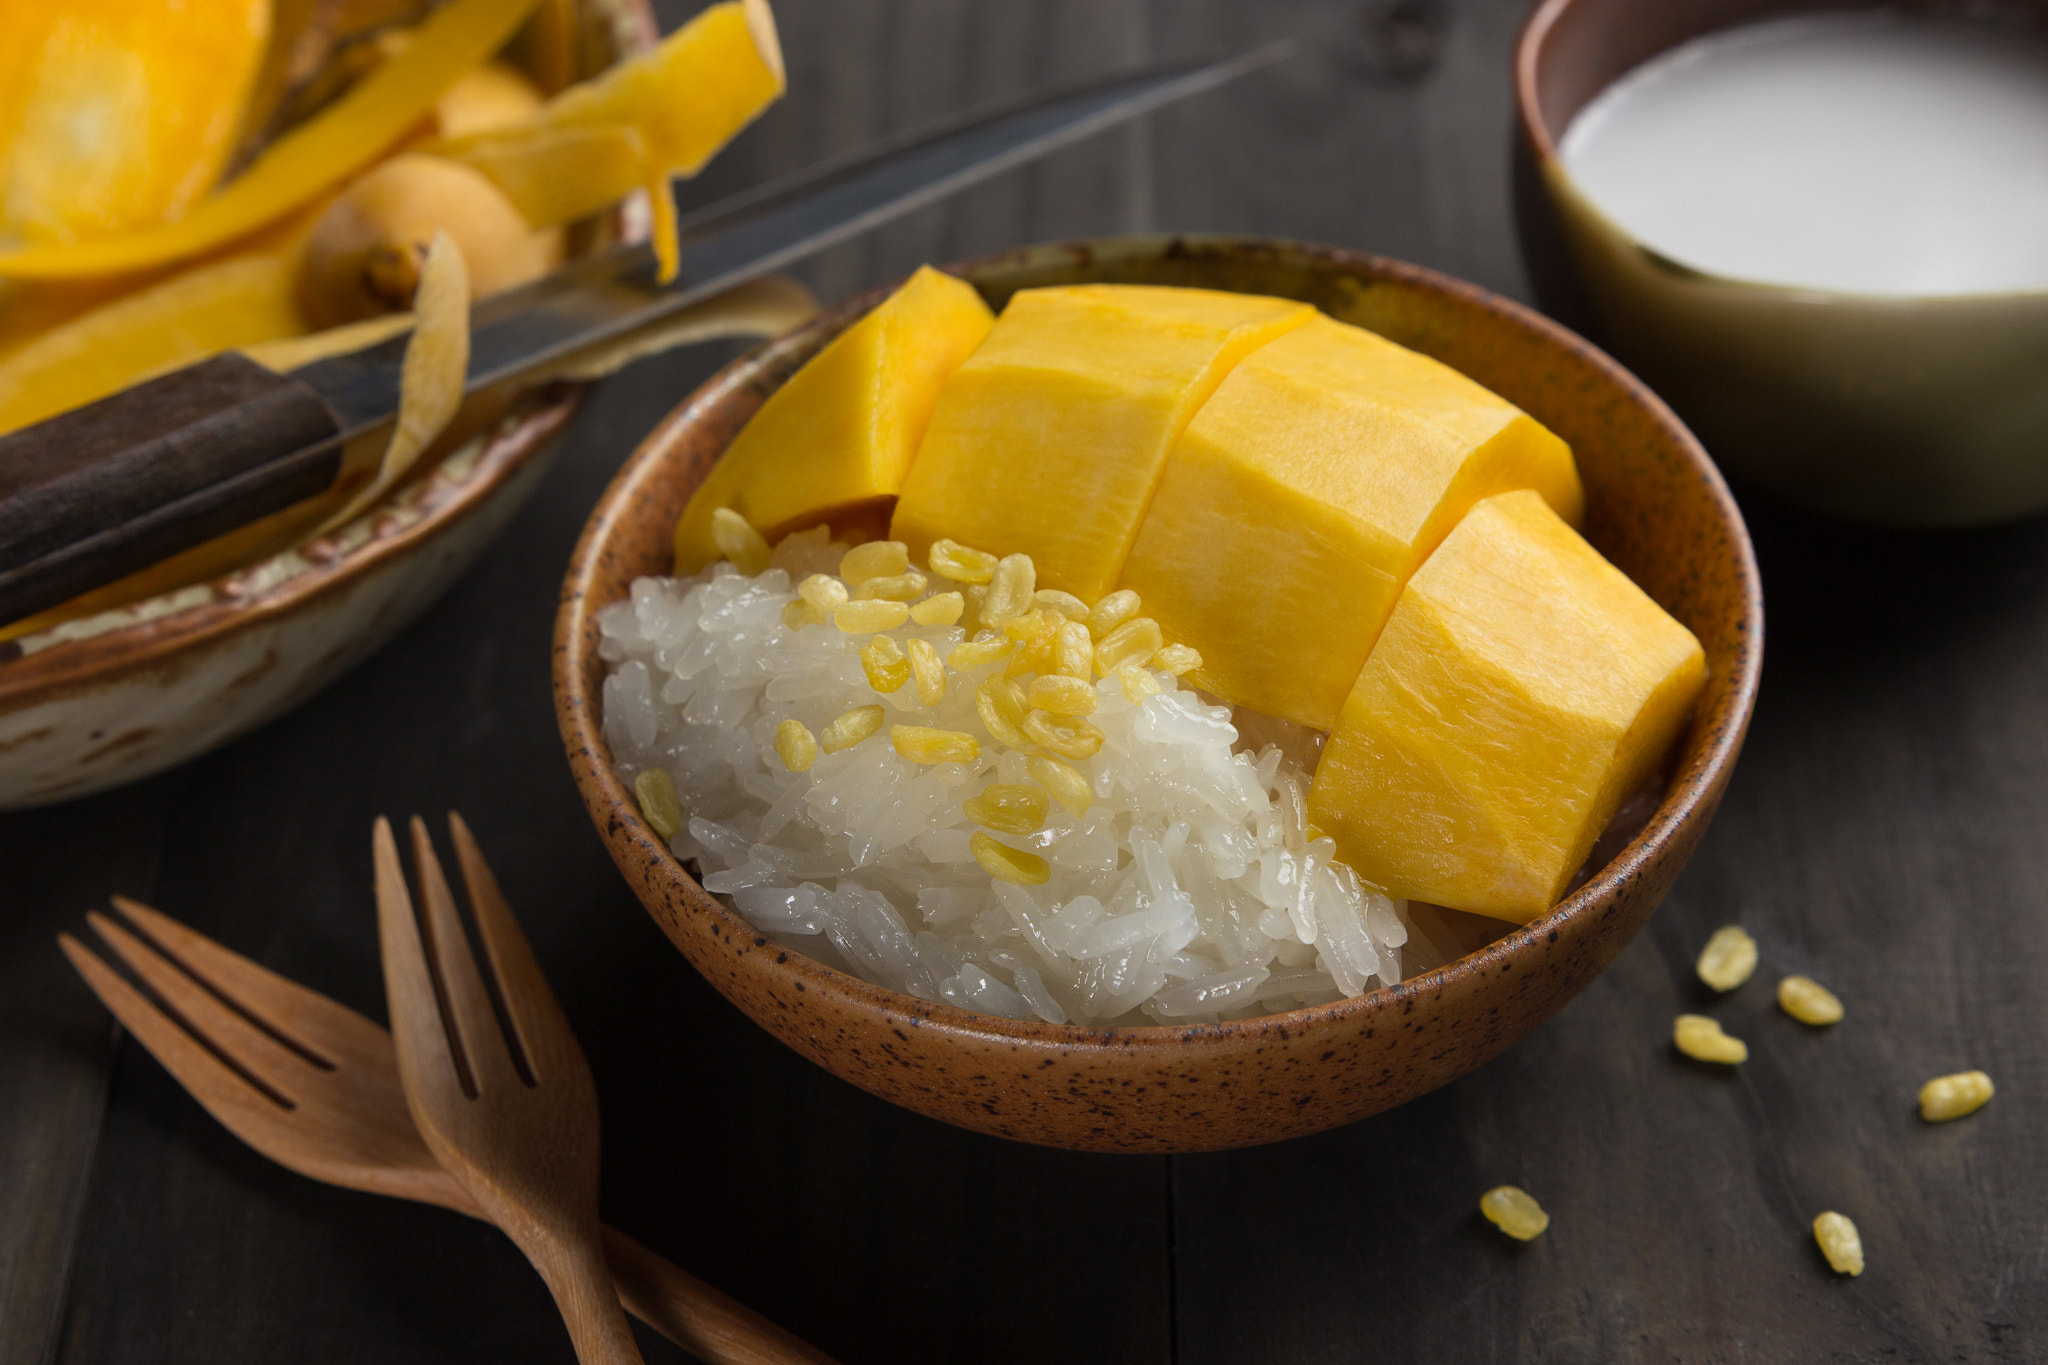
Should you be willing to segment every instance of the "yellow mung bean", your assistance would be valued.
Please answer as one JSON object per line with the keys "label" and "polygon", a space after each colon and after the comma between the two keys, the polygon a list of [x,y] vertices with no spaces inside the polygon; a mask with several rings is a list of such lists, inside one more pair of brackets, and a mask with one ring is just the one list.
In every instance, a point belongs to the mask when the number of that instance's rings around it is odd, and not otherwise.
{"label": "yellow mung bean", "polygon": [[1095,664],[1097,672],[1104,676],[1112,674],[1125,662],[1143,663],[1159,652],[1164,643],[1160,627],[1149,617],[1133,617],[1117,627],[1098,642],[1095,649]]}
{"label": "yellow mung bean", "polygon": [[1048,794],[1036,786],[993,783],[963,802],[963,810],[974,822],[1003,833],[1022,835],[1033,833],[1044,825],[1048,807]]}
{"label": "yellow mung bean", "polygon": [[819,736],[819,748],[826,753],[833,753],[855,746],[879,731],[885,719],[884,707],[877,705],[867,705],[848,710],[827,725]]}
{"label": "yellow mung bean", "polygon": [[1676,1019],[1674,1027],[1674,1042],[1682,1053],[1697,1060],[1725,1064],[1741,1063],[1747,1059],[1747,1047],[1742,1041],[1725,1033],[1718,1021],[1708,1016],[1685,1014]]}
{"label": "yellow mung bean", "polygon": [[1827,1211],[1816,1216],[1812,1226],[1816,1241],[1832,1269],[1837,1273],[1852,1276],[1860,1275],[1866,1266],[1859,1231],[1851,1220],[1837,1212]]}
{"label": "yellow mung bean", "polygon": [[1015,642],[1005,638],[967,641],[955,647],[947,656],[948,666],[963,671],[969,671],[1004,657],[1015,648]]}
{"label": "yellow mung bean", "polygon": [[908,682],[913,670],[902,649],[893,638],[885,635],[877,635],[861,648],[860,654],[863,670],[870,684],[876,691],[885,693],[894,692]]}
{"label": "yellow mung bean", "polygon": [[741,572],[748,575],[758,575],[768,567],[771,550],[762,535],[743,516],[729,508],[717,508],[712,515],[712,538],[720,553]]}
{"label": "yellow mung bean", "polygon": [[1005,672],[1015,678],[1030,673],[1050,671],[1054,656],[1054,647],[1057,637],[1058,616],[1037,609],[1003,623],[1004,635],[1018,641],[1018,649],[1006,665]]}
{"label": "yellow mung bean", "polygon": [[909,619],[909,608],[904,602],[884,600],[860,600],[848,602],[834,609],[832,615],[833,624],[844,633],[853,634],[877,633],[903,626]]}
{"label": "yellow mung bean", "polygon": [[1518,1187],[1503,1184],[1486,1191],[1481,1197],[1480,1208],[1483,1215],[1504,1233],[1520,1241],[1529,1241],[1542,1234],[1551,1220],[1534,1198]]}
{"label": "yellow mung bean", "polygon": [[650,768],[639,774],[633,784],[638,806],[645,821],[663,840],[671,840],[683,828],[685,818],[673,780],[664,769]]}
{"label": "yellow mung bean", "polygon": [[1029,555],[1012,553],[998,561],[987,586],[987,593],[980,605],[979,616],[983,624],[996,628],[1029,609],[1035,590],[1035,564]]}
{"label": "yellow mung bean", "polygon": [[960,544],[950,539],[943,538],[934,542],[928,554],[928,565],[932,573],[956,582],[981,585],[990,581],[998,561],[996,556]]}
{"label": "yellow mung bean", "polygon": [[892,744],[898,754],[917,763],[932,765],[949,762],[972,764],[978,760],[980,751],[979,740],[965,732],[914,725],[894,725],[891,731]]}
{"label": "yellow mung bean", "polygon": [[891,577],[904,574],[909,568],[908,548],[903,542],[883,540],[866,542],[847,551],[842,557],[839,576],[855,588],[870,579]]}
{"label": "yellow mung bean", "polygon": [[822,614],[827,614],[849,600],[850,595],[845,583],[833,576],[821,573],[810,575],[797,585],[797,592],[802,599],[813,606]]}
{"label": "yellow mung bean", "polygon": [[1138,614],[1142,601],[1136,592],[1128,589],[1119,589],[1103,597],[1091,608],[1087,622],[1093,639],[1100,640]]}
{"label": "yellow mung bean", "polygon": [[1031,741],[1061,756],[1076,760],[1090,758],[1099,751],[1105,739],[1104,733],[1087,720],[1077,717],[1053,715],[1043,710],[1032,709],[1024,717],[1022,730]]}
{"label": "yellow mung bean", "polygon": [[1995,1088],[1989,1076],[1981,1069],[1939,1077],[1929,1081],[1919,1091],[1920,1114],[1927,1122],[1945,1122],[1963,1117],[1978,1110],[1994,1096]]}
{"label": "yellow mung bean", "polygon": [[1072,621],[1086,623],[1090,610],[1088,605],[1074,595],[1055,589],[1038,589],[1033,596],[1033,605],[1058,614]]}
{"label": "yellow mung bean", "polygon": [[1057,628],[1057,617],[1039,609],[1032,609],[1002,622],[1000,628],[1003,635],[1024,645],[1039,642],[1053,635]]}
{"label": "yellow mung bean", "polygon": [[1735,989],[1750,978],[1758,962],[1758,951],[1756,941],[1739,926],[1729,925],[1716,931],[1699,955],[1696,965],[1697,974],[1702,981],[1716,991],[1725,992]]}
{"label": "yellow mung bean", "polygon": [[1049,674],[1034,678],[1026,691],[1026,705],[1061,716],[1084,716],[1094,713],[1099,699],[1093,686],[1077,678]]}
{"label": "yellow mung bean", "polygon": [[781,613],[783,624],[791,630],[798,630],[811,625],[821,624],[827,619],[813,604],[799,597],[785,604]]}
{"label": "yellow mung bean", "polygon": [[1044,859],[1025,851],[1014,849],[978,831],[970,836],[970,849],[979,865],[994,878],[1024,886],[1040,885],[1049,880],[1050,868]]}
{"label": "yellow mung bean", "polygon": [[1793,974],[1782,979],[1777,988],[1777,999],[1784,1012],[1803,1023],[1821,1027],[1838,1022],[1844,1017],[1843,1005],[1835,995],[1808,977]]}
{"label": "yellow mung bean", "polygon": [[930,642],[922,639],[912,639],[903,647],[908,659],[920,704],[927,706],[936,705],[944,696],[947,689],[947,677],[945,665]]}
{"label": "yellow mung bean", "polygon": [[819,752],[819,742],[801,721],[791,718],[783,720],[775,729],[773,742],[778,756],[788,771],[804,772],[814,764]]}
{"label": "yellow mung bean", "polygon": [[953,625],[961,619],[965,605],[965,599],[959,591],[947,591],[934,594],[923,600],[910,604],[910,619],[922,626]]}
{"label": "yellow mung bean", "polygon": [[976,699],[977,714],[985,727],[996,741],[1009,747],[1027,751],[1035,746],[1024,730],[1027,709],[1024,702],[1023,691],[1015,681],[1005,676],[995,675],[985,680],[977,690]]}
{"label": "yellow mung bean", "polygon": [[1084,816],[1092,804],[1092,793],[1086,776],[1063,760],[1045,754],[1028,759],[1028,770],[1032,778],[1047,790],[1058,803],[1077,818]]}
{"label": "yellow mung bean", "polygon": [[860,583],[856,590],[856,596],[862,599],[910,602],[922,595],[927,584],[926,576],[914,570],[908,570],[902,574],[870,578]]}
{"label": "yellow mung bean", "polygon": [[1093,642],[1086,625],[1082,622],[1070,620],[1061,625],[1053,652],[1053,671],[1067,677],[1089,680],[1093,678]]}
{"label": "yellow mung bean", "polygon": [[1202,657],[1197,650],[1184,644],[1174,643],[1162,647],[1149,662],[1149,667],[1179,677],[1201,666]]}
{"label": "yellow mung bean", "polygon": [[1120,687],[1126,699],[1135,704],[1140,703],[1149,696],[1159,695],[1163,690],[1155,675],[1141,665],[1127,662],[1119,666],[1116,672]]}

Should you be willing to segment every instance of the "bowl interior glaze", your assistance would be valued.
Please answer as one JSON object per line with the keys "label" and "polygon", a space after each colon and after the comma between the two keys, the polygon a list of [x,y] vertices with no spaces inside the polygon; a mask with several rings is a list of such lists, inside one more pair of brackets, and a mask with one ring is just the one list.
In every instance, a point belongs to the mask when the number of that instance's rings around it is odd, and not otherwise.
{"label": "bowl interior glaze", "polygon": [[[1614,80],[1673,46],[1723,29],[1794,14],[1874,8],[1857,0],[1693,0],[1647,5],[1637,0],[1543,0],[1532,11],[1517,44],[1513,75],[1521,140],[1517,150],[1518,227],[1530,270],[1553,313],[1578,321],[1668,400],[1733,475],[1797,506],[1862,521],[1903,526],[1966,526],[2048,510],[2048,386],[2038,381],[2048,364],[2048,290],[1936,297],[1866,295],[1767,284],[1718,276],[1669,259],[1633,237],[1586,196],[1564,167],[1556,148],[1574,116]],[[2017,0],[1994,17],[2048,25],[2048,0]],[[1938,0],[1906,0],[1898,9],[1984,17],[1987,11]]]}
{"label": "bowl interior glaze", "polygon": [[1251,1020],[1189,1027],[1087,1028],[991,1018],[902,996],[829,969],[760,935],[705,893],[646,825],[612,768],[597,714],[604,669],[597,653],[596,612],[625,596],[634,577],[668,572],[671,527],[713,461],[770,392],[886,290],[859,297],[731,365],[678,407],[641,445],[599,502],[572,559],[557,620],[555,674],[558,716],[579,790],[614,858],[650,912],[689,960],[742,1010],[801,1054],[871,1092],[933,1117],[1000,1136],[1077,1149],[1166,1152],[1246,1146],[1330,1128],[1399,1104],[1471,1070],[1563,1007],[1637,932],[1697,844],[1725,787],[1752,709],[1761,660],[1762,592],[1742,519],[1703,449],[1647,390],[1587,343],[1521,307],[1422,269],[1358,253],[1258,239],[1143,235],[1036,247],[947,267],[973,281],[997,307],[1019,287],[1084,280],[1194,285],[1297,297],[1448,362],[1522,406],[1574,445],[1588,492],[1587,536],[1702,639],[1710,679],[1657,814],[1625,848],[1553,911],[1462,959],[1361,998]]}

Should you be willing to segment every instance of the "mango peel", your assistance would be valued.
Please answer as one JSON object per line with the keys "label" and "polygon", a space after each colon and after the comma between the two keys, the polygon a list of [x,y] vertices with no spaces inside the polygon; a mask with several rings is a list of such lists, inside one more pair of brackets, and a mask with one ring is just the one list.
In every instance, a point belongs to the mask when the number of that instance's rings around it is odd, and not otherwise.
{"label": "mango peel", "polygon": [[428,113],[438,99],[463,73],[485,62],[517,29],[537,0],[452,0],[422,22],[410,43],[321,113],[282,136],[231,183],[175,221],[137,232],[76,244],[28,247],[0,253],[0,277],[52,279],[102,275],[159,265],[210,250],[282,216],[377,158]]}
{"label": "mango peel", "polygon": [[178,216],[213,189],[233,145],[271,30],[270,0],[218,0],[196,6],[165,0],[66,0],[7,6],[0,50],[0,240],[47,248],[146,229]]}

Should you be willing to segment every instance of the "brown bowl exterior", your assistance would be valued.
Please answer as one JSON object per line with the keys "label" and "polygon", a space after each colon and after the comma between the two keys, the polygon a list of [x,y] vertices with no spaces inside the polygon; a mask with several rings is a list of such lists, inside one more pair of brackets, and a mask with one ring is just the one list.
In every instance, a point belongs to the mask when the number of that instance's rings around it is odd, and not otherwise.
{"label": "brown bowl exterior", "polygon": [[1753,707],[1761,661],[1762,606],[1759,578],[1742,518],[1705,451],[1653,395],[1592,346],[1524,308],[1426,270],[1357,252],[1255,239],[1150,235],[1033,248],[947,267],[977,284],[997,307],[1018,287],[1088,279],[1194,285],[1297,297],[1452,364],[1530,411],[1573,445],[1588,491],[1588,538],[1701,638],[1710,666],[1707,688],[1656,816],[1626,848],[1556,909],[1468,957],[1361,998],[1240,1022],[1188,1027],[1088,1028],[1003,1020],[912,999],[835,971],[765,938],[707,894],[641,819],[600,735],[597,611],[625,596],[634,577],[669,572],[673,523],[726,444],[772,391],[887,290],[860,296],[730,365],[684,402],[640,445],[600,501],[572,557],[557,621],[554,668],[558,717],[578,787],[618,866],[666,934],[715,987],[782,1042],[844,1079],[922,1114],[991,1134],[1070,1149],[1160,1153],[1234,1148],[1312,1133],[1383,1111],[1464,1075],[1554,1014],[1608,964],[1644,923],[1697,845],[1725,788]]}

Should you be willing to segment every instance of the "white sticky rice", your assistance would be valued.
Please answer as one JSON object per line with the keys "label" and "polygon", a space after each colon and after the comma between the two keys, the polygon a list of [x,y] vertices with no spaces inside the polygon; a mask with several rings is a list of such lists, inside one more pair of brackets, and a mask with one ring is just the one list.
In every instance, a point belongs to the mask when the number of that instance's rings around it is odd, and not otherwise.
{"label": "white sticky rice", "polygon": [[[1400,979],[1405,909],[1334,861],[1331,840],[1306,838],[1305,798],[1320,737],[1298,726],[1213,705],[1166,673],[1155,674],[1163,691],[1133,705],[1114,678],[1100,680],[1094,722],[1108,737],[1097,756],[1077,764],[1092,782],[1094,805],[1078,820],[1055,803],[1038,834],[1000,837],[1047,860],[1051,879],[1033,887],[992,879],[968,848],[976,827],[961,804],[991,782],[1026,784],[1025,756],[993,741],[974,710],[974,687],[1003,663],[950,674],[946,696],[925,708],[911,686],[880,694],[867,681],[857,651],[867,640],[822,623],[791,631],[781,617],[805,575],[835,572],[844,549],[822,530],[785,537],[766,572],[750,578],[723,561],[691,579],[643,578],[601,615],[604,733],[626,782],[657,766],[672,778],[688,820],[669,846],[680,859],[697,861],[703,884],[767,937],[894,991],[999,1016],[1089,1025],[1200,1024],[1270,1013],[1357,995]],[[892,722],[967,731],[983,744],[978,763],[923,766],[897,755],[884,731],[791,774],[771,743],[777,724],[792,716],[816,732],[851,708],[880,703]],[[900,644],[923,637],[943,656],[966,638],[960,627],[908,625],[889,632]]]}

